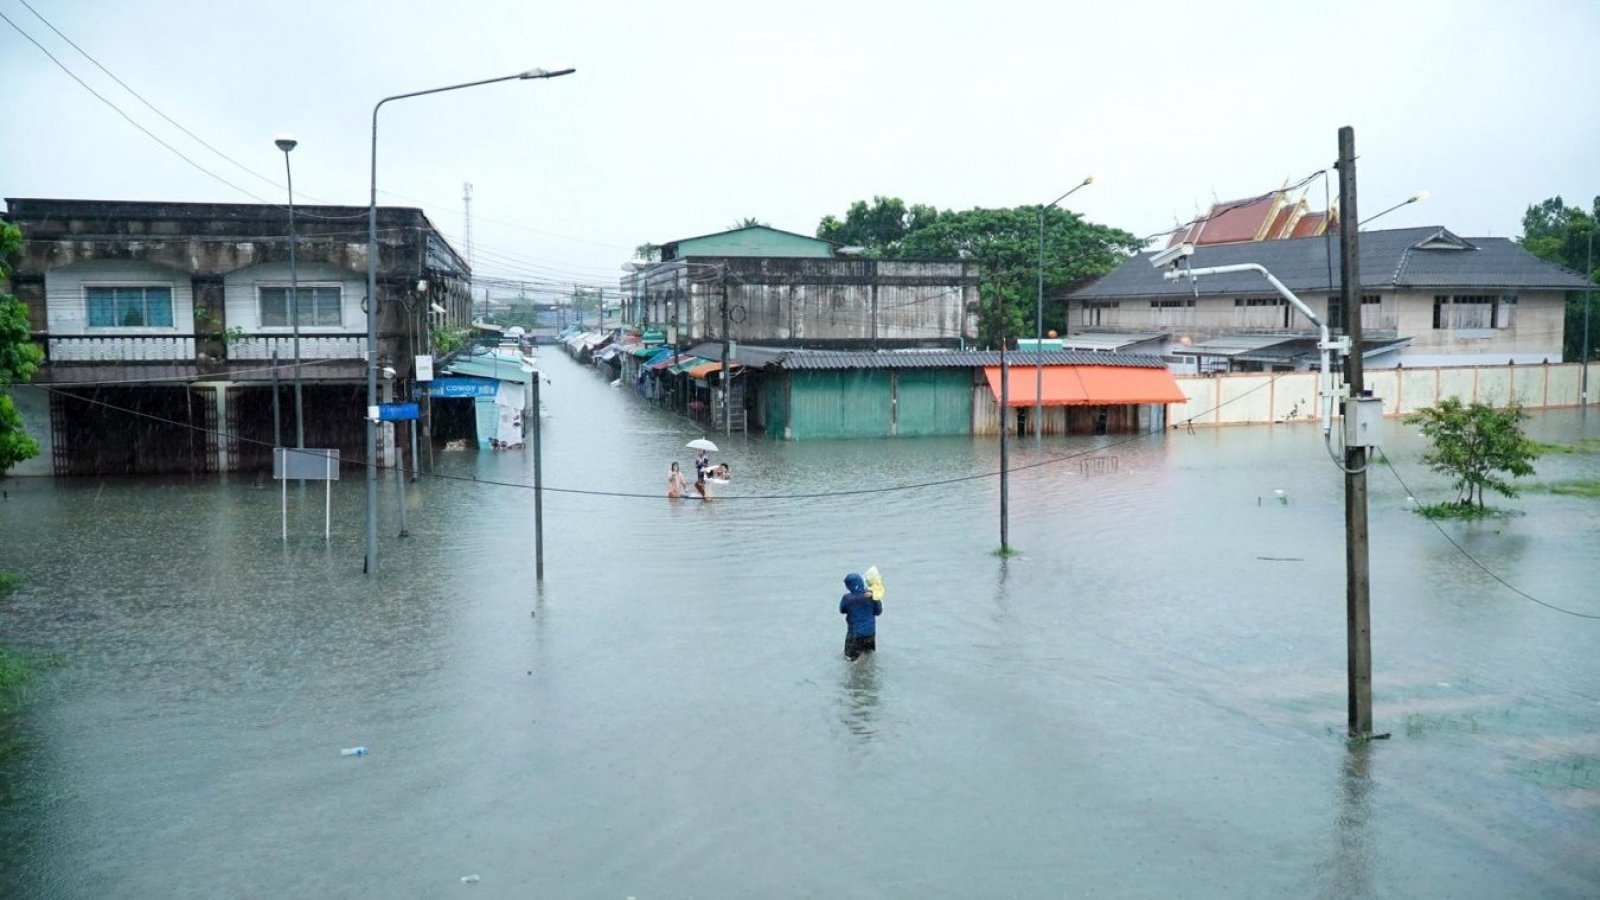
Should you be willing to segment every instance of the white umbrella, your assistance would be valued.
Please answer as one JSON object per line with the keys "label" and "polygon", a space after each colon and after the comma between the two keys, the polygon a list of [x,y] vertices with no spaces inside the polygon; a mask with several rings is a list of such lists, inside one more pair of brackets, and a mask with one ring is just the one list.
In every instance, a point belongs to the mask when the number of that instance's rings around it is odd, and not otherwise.
{"label": "white umbrella", "polygon": [[692,440],[685,445],[689,448],[703,450],[710,452],[718,452],[718,448],[714,443],[707,439],[701,438]]}

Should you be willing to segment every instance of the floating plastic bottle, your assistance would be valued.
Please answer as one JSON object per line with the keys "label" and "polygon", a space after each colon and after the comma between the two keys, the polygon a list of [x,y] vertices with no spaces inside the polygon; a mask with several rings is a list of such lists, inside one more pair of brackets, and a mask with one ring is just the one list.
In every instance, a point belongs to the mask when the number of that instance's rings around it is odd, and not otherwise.
{"label": "floating plastic bottle", "polygon": [[341,756],[364,756],[368,754],[368,748],[364,746],[355,746],[357,747],[345,748],[340,751]]}

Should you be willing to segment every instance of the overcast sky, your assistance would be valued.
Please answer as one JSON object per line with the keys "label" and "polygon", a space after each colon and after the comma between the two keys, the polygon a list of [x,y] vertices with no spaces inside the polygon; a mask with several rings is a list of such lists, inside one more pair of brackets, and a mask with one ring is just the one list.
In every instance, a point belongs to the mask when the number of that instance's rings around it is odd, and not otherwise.
{"label": "overcast sky", "polygon": [[1465,235],[1517,236],[1525,206],[1553,195],[1584,204],[1600,191],[1600,122],[1591,100],[1600,76],[1600,2],[1592,0],[1328,3],[1278,2],[812,2],[418,1],[26,0],[71,42],[226,159],[169,124],[49,28],[22,0],[0,0],[1,12],[114,105],[233,188],[199,170],[133,126],[0,20],[0,76],[6,111],[0,147],[0,196],[283,203],[283,157],[272,144],[277,132],[293,131],[296,199],[366,205],[371,107],[384,96],[567,63],[578,73],[549,81],[514,81],[385,105],[379,122],[380,203],[418,206],[462,248],[462,183],[474,183],[472,230],[477,271],[489,275],[613,286],[634,246],[723,230],[745,216],[809,235],[821,217],[878,193],[945,208],[1039,204],[1094,176],[1066,205],[1088,217],[1144,236],[1193,217],[1213,202],[1266,192],[1331,164],[1340,125],[1355,126],[1363,217],[1427,188],[1432,200],[1387,215],[1383,227],[1441,224]]}

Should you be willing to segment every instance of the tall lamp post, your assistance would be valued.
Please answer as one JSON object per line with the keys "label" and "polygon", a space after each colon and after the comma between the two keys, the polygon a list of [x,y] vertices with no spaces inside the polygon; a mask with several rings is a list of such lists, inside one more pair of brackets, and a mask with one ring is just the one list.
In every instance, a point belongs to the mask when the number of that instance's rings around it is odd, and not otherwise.
{"label": "tall lamp post", "polygon": [[288,196],[290,263],[290,287],[287,311],[290,319],[292,332],[292,350],[294,362],[294,386],[296,429],[296,449],[301,450],[305,448],[304,439],[302,389],[298,304],[297,263],[297,242],[292,182],[292,171],[289,154],[298,144],[292,135],[285,133],[276,138],[275,145],[284,153]]}
{"label": "tall lamp post", "polygon": [[1036,338],[1035,349],[1036,371],[1036,397],[1034,409],[1034,429],[1036,446],[1042,444],[1042,343],[1043,339],[1042,312],[1044,285],[1045,220],[1046,210],[1064,200],[1079,189],[1092,184],[1094,178],[1090,176],[1048,204],[1041,204],[1038,210],[1039,232],[1038,286],[1036,306]]}
{"label": "tall lamp post", "polygon": [[376,166],[378,113],[383,105],[391,101],[451,91],[511,80],[547,79],[572,74],[576,68],[562,67],[555,69],[536,68],[510,75],[385,97],[374,106],[372,115],[368,254],[367,327],[367,368],[366,475],[367,480],[365,541],[366,545],[365,572],[372,576],[377,570],[377,389],[378,327],[377,260],[377,207]]}

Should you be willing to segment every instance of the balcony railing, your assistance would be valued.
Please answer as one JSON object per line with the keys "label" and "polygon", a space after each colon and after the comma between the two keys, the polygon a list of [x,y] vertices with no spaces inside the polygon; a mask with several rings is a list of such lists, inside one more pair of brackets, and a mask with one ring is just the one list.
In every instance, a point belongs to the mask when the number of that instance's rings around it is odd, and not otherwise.
{"label": "balcony railing", "polygon": [[[34,334],[34,340],[44,349],[48,363],[113,363],[117,364],[193,362],[200,359],[199,350],[217,357],[214,347],[220,349],[220,360],[239,361],[269,361],[276,350],[280,362],[294,359],[294,344],[292,335],[247,335],[225,342],[217,335],[175,334],[149,335],[64,335]],[[306,360],[366,359],[366,335],[343,333],[303,333],[300,337],[300,359]]]}
{"label": "balcony railing", "polygon": [[[322,334],[302,332],[299,343],[299,352],[301,360],[322,359],[366,359],[367,336],[344,333]],[[252,335],[232,340],[227,349],[227,358],[231,360],[270,360],[275,350],[280,361],[294,359],[294,338],[289,335],[274,334],[270,335]]]}

